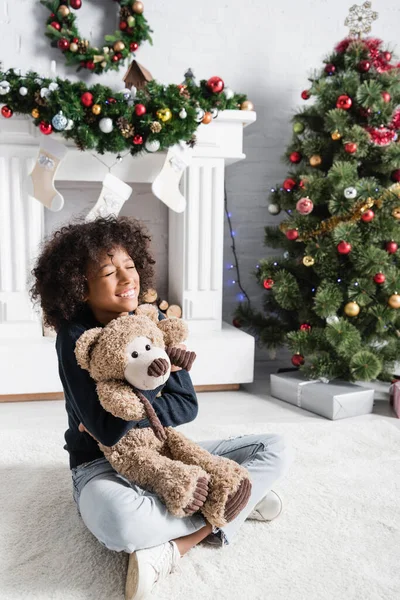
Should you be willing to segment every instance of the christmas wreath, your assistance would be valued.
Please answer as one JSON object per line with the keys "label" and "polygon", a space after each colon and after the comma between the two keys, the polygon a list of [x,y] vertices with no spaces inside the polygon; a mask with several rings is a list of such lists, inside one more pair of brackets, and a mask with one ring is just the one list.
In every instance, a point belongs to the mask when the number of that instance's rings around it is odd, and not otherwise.
{"label": "christmas wreath", "polygon": [[80,150],[95,150],[101,154],[106,152],[119,153],[127,149],[134,155],[143,150],[154,152],[165,149],[181,141],[194,144],[194,134],[200,123],[209,124],[218,114],[219,110],[232,109],[253,110],[253,105],[245,96],[236,94],[230,89],[225,87],[221,78],[215,77],[196,83],[190,69],[186,74],[183,84],[172,84],[165,86],[151,79],[139,92],[135,88],[122,90],[116,93],[108,87],[96,84],[88,88],[84,82],[73,83],[68,80],[43,78],[33,71],[23,76],[11,69],[6,72],[0,71],[0,97],[5,104],[0,108],[3,118],[11,118],[14,112],[31,115],[43,134],[48,135],[58,131],[65,139],[72,139]]}
{"label": "christmas wreath", "polygon": [[46,35],[52,40],[51,45],[60,49],[64,55],[68,66],[77,66],[79,70],[86,68],[98,75],[111,69],[118,70],[121,64],[136,51],[141,43],[145,41],[152,43],[150,35],[151,30],[143,14],[144,7],[142,2],[138,0],[116,0],[120,6],[120,15],[119,30],[112,35],[105,35],[105,44],[101,49],[90,46],[89,41],[82,37],[76,24],[77,18],[73,11],[80,9],[82,5],[82,0],[40,0],[43,5],[50,10],[50,14],[47,20],[47,28]]}

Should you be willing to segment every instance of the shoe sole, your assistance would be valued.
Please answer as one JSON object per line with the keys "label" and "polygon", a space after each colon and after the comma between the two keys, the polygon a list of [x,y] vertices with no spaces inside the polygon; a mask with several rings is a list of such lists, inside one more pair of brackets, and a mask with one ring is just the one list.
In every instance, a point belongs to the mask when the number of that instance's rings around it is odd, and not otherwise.
{"label": "shoe sole", "polygon": [[134,600],[138,589],[139,579],[139,572],[138,563],[136,551],[129,556],[128,570],[127,570],[125,590],[125,600]]}

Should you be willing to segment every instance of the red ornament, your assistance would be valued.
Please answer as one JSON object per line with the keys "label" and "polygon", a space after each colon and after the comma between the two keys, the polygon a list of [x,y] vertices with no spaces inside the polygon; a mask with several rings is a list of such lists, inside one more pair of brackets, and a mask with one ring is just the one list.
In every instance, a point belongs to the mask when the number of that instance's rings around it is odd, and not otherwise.
{"label": "red ornament", "polygon": [[91,70],[95,70],[95,63],[92,61],[87,61],[86,66],[87,69]]}
{"label": "red ornament", "polygon": [[75,43],[78,43],[79,42],[79,38],[75,37],[75,39],[74,37],[72,41]]}
{"label": "red ornament", "polygon": [[118,54],[114,54],[112,57],[112,62],[118,62],[119,58],[118,59]]}
{"label": "red ornament", "polygon": [[383,91],[381,94],[381,96],[383,100],[385,103],[389,103],[391,100],[391,96],[387,91]]}
{"label": "red ornament", "polygon": [[285,236],[286,234],[287,239],[288,239],[292,241],[296,240],[298,238],[299,234],[297,229],[289,229],[288,231],[287,229]]}
{"label": "red ornament", "polygon": [[351,252],[352,248],[351,244],[345,241],[341,241],[337,246],[337,249],[340,254],[345,255],[349,254]]}
{"label": "red ornament", "polygon": [[130,50],[131,52],[135,52],[138,49],[139,45],[137,42],[131,42],[130,45]]}
{"label": "red ornament", "polygon": [[354,142],[349,142],[344,145],[344,147],[345,151],[350,154],[354,154],[357,150],[357,144]]}
{"label": "red ornament", "polygon": [[5,118],[11,118],[13,115],[13,110],[8,106],[6,105],[2,107],[1,112],[2,116]]}
{"label": "red ornament", "polygon": [[303,189],[305,188],[305,182],[304,180],[300,180],[299,185],[300,188]]}
{"label": "red ornament", "polygon": [[41,121],[39,127],[40,131],[45,135],[49,135],[52,133],[53,129],[51,124],[47,122],[43,121]]}
{"label": "red ornament", "polygon": [[301,95],[302,99],[306,100],[310,98],[310,92],[307,90],[303,90],[301,93]]}
{"label": "red ornament", "polygon": [[292,364],[297,367],[298,367],[304,364],[305,360],[303,356],[301,354],[297,353],[298,354],[293,355],[291,359]]}
{"label": "red ornament", "polygon": [[391,178],[393,182],[399,183],[400,181],[400,169],[397,169],[391,173]]}
{"label": "red ornament", "polygon": [[289,158],[292,163],[298,163],[301,161],[302,157],[300,153],[296,151],[295,151],[290,154]]}
{"label": "red ornament", "polygon": [[389,52],[387,51],[383,53],[383,58],[388,62],[390,62],[392,58],[392,54]]}
{"label": "red ornament", "polygon": [[70,4],[71,8],[75,9],[76,10],[80,9],[82,5],[82,0],[70,0]]}
{"label": "red ornament", "polygon": [[91,107],[93,104],[93,96],[90,92],[86,92],[82,94],[81,99],[81,103],[86,107]]}
{"label": "red ornament", "polygon": [[314,207],[312,200],[307,197],[304,197],[299,200],[296,205],[296,210],[302,215],[307,215],[311,213]]}
{"label": "red ornament", "polygon": [[146,109],[145,105],[141,104],[137,104],[135,107],[135,114],[138,116],[143,116],[145,113],[146,115]]}
{"label": "red ornament", "polygon": [[345,110],[349,110],[351,108],[352,104],[352,100],[349,96],[345,95],[340,95],[337,100],[336,105],[337,108]]}
{"label": "red ornament", "polygon": [[324,69],[324,70],[327,74],[332,75],[336,70],[336,66],[333,64],[327,64]]}
{"label": "red ornament", "polygon": [[61,25],[58,22],[54,21],[50,23],[51,27],[52,27],[58,31],[62,30],[61,29]]}
{"label": "red ornament", "polygon": [[371,66],[371,63],[367,60],[362,60],[358,65],[358,70],[361,72],[368,72]]}
{"label": "red ornament", "polygon": [[273,279],[269,278],[263,281],[263,284],[264,288],[268,290],[272,289],[272,288],[274,284],[275,283]]}
{"label": "red ornament", "polygon": [[212,77],[207,81],[206,86],[209,91],[213,93],[218,93],[218,94],[222,92],[224,88],[224,82],[220,77],[216,76],[215,76],[213,77]]}
{"label": "red ornament", "polygon": [[142,145],[143,143],[143,137],[140,135],[138,134],[134,136],[133,140],[133,144],[136,145]]}
{"label": "red ornament", "polygon": [[126,30],[128,26],[126,21],[121,21],[119,27],[121,31],[122,31]]}
{"label": "red ornament", "polygon": [[111,97],[107,99],[107,103],[110,104],[114,104],[118,101],[114,98]]}
{"label": "red ornament", "polygon": [[373,279],[375,283],[379,284],[383,284],[385,282],[386,278],[384,274],[380,272],[376,274]]}
{"label": "red ornament", "polygon": [[366,119],[367,118],[372,114],[372,112],[371,108],[360,108],[359,111],[360,116]]}
{"label": "red ornament", "polygon": [[362,214],[361,219],[364,222],[370,222],[374,219],[375,213],[370,209],[369,209]]}
{"label": "red ornament", "polygon": [[398,249],[398,245],[396,242],[392,241],[388,242],[387,242],[385,247],[386,251],[390,254],[392,254],[396,253]]}
{"label": "red ornament", "polygon": [[239,328],[241,328],[241,322],[237,319],[233,319],[232,323],[234,327]]}
{"label": "red ornament", "polygon": [[311,326],[311,325],[307,323],[304,323],[300,325],[300,330],[303,331],[310,331],[312,327]]}
{"label": "red ornament", "polygon": [[283,188],[287,191],[291,191],[295,188],[296,184],[296,182],[295,180],[291,178],[288,178],[284,180],[283,184]]}
{"label": "red ornament", "polygon": [[57,44],[59,49],[63,51],[64,51],[68,50],[70,45],[68,40],[65,38],[61,38],[58,42]]}

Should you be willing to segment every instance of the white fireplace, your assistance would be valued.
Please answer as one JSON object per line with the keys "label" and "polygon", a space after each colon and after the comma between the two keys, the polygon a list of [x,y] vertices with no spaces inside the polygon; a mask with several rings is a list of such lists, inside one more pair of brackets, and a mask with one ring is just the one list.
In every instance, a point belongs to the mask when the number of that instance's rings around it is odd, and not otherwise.
{"label": "white fireplace", "polygon": [[[169,211],[168,272],[168,302],[182,306],[184,319],[188,322],[190,334],[187,345],[199,355],[191,371],[195,386],[231,386],[252,381],[254,362],[254,338],[244,332],[222,321],[224,201],[224,187],[225,167],[245,158],[243,151],[243,128],[255,121],[256,113],[243,111],[224,111],[209,125],[200,125],[192,162],[183,174],[182,189],[187,201],[186,212],[179,214]],[[18,116],[0,123],[0,399],[44,398],[57,397],[62,390],[58,375],[54,339],[43,336],[41,318],[32,308],[27,291],[27,279],[44,234],[44,206],[29,197],[25,188],[25,179],[35,163],[41,135],[28,118]],[[71,182],[100,182],[105,174],[95,157],[88,152],[83,153],[71,146],[57,173],[57,180]],[[156,153],[137,158],[127,157],[113,168],[112,173],[128,183],[151,183],[160,170],[166,153]],[[111,165],[116,157],[104,155],[101,159]]]}

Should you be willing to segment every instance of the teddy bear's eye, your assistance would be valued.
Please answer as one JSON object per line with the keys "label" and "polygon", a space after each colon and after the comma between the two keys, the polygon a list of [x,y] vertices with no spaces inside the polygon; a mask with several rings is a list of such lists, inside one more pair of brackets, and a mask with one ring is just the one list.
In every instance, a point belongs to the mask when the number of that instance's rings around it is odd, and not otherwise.
{"label": "teddy bear's eye", "polygon": [[145,347],[146,351],[150,351],[151,349],[151,347],[148,343]]}
{"label": "teddy bear's eye", "polygon": [[137,358],[139,355],[137,351],[133,351],[135,352],[132,352],[131,356],[134,358]]}

